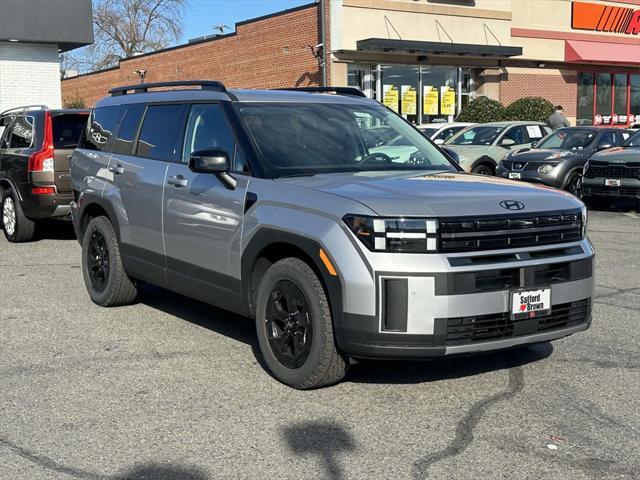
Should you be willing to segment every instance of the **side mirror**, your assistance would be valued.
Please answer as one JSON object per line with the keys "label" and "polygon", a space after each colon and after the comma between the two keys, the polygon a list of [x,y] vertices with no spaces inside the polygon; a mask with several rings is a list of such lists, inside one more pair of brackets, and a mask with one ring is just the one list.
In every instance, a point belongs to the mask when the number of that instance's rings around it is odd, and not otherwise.
{"label": "side mirror", "polygon": [[506,137],[501,140],[500,145],[501,146],[508,148],[514,145],[516,145],[516,141],[511,138],[507,137]]}
{"label": "side mirror", "polygon": [[537,140],[535,140],[531,142],[530,147],[531,148],[535,148],[539,141]]}
{"label": "side mirror", "polygon": [[229,155],[224,149],[205,149],[192,152],[189,161],[189,167],[193,172],[207,174],[212,174],[217,175],[227,188],[232,189],[236,188],[236,180],[228,174],[231,167]]}
{"label": "side mirror", "polygon": [[614,146],[608,143],[604,143],[606,144],[599,144],[597,147],[597,151],[608,149],[613,147]]}

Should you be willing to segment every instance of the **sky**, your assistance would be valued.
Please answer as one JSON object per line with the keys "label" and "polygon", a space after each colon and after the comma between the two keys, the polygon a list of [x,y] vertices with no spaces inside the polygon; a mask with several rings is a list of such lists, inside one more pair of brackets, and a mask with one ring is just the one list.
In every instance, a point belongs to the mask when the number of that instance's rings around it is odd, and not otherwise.
{"label": "sky", "polygon": [[220,24],[230,27],[225,33],[233,33],[235,23],[301,5],[312,3],[313,0],[188,0],[183,25],[183,33],[180,43],[184,43],[192,38],[214,33],[213,26]]}

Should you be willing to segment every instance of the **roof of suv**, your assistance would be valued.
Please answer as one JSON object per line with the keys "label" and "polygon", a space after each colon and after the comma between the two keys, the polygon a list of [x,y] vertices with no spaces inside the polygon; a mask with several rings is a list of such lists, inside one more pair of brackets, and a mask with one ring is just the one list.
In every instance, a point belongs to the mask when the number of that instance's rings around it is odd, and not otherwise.
{"label": "roof of suv", "polygon": [[96,107],[134,103],[158,102],[211,100],[245,102],[280,102],[352,104],[357,103],[370,104],[370,99],[353,95],[287,90],[252,90],[248,89],[234,90],[229,90],[225,92],[201,89],[174,89],[105,97],[97,103]]}
{"label": "roof of suv", "polygon": [[493,122],[481,124],[476,125],[479,126],[490,126],[488,127],[495,126],[506,126],[529,125],[539,125],[543,126],[547,124],[542,122],[532,121],[496,121],[498,122]]}

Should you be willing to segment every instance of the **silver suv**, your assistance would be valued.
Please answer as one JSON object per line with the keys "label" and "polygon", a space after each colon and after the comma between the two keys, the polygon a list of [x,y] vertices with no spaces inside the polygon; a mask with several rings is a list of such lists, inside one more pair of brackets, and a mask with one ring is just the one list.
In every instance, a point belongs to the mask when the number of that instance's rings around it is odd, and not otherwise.
{"label": "silver suv", "polygon": [[306,389],[334,384],[344,377],[352,358],[423,358],[494,350],[552,340],[590,327],[594,251],[586,236],[586,207],[571,194],[536,186],[465,173],[435,145],[401,117],[352,88],[312,88],[299,91],[228,91],[217,81],[196,81],[128,86],[114,89],[92,111],[82,143],[73,155],[71,171],[75,200],[72,206],[73,223],[82,246],[82,270],[92,301],[106,307],[133,303],[140,283],[148,282],[255,319],[259,345],[265,363],[275,378],[295,388]]}

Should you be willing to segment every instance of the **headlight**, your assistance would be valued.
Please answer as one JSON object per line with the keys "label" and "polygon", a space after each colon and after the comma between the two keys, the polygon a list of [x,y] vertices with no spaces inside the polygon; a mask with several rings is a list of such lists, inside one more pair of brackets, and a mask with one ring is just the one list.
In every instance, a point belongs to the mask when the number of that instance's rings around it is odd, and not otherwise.
{"label": "headlight", "polygon": [[538,168],[538,173],[542,174],[543,175],[547,175],[553,172],[554,166],[548,164],[544,164]]}
{"label": "headlight", "polygon": [[561,158],[567,156],[572,155],[572,152],[564,150],[563,151],[559,151],[552,154],[545,158],[548,159],[554,159]]}
{"label": "headlight", "polygon": [[589,167],[589,161],[588,161],[584,164],[583,171],[583,176],[585,176]]}
{"label": "headlight", "polygon": [[364,216],[348,215],[342,219],[360,241],[371,251],[402,253],[436,253],[438,249],[438,221],[435,219],[385,218]]}
{"label": "headlight", "polygon": [[582,222],[582,239],[586,238],[587,232],[588,215],[588,211],[586,205],[581,206]]}

